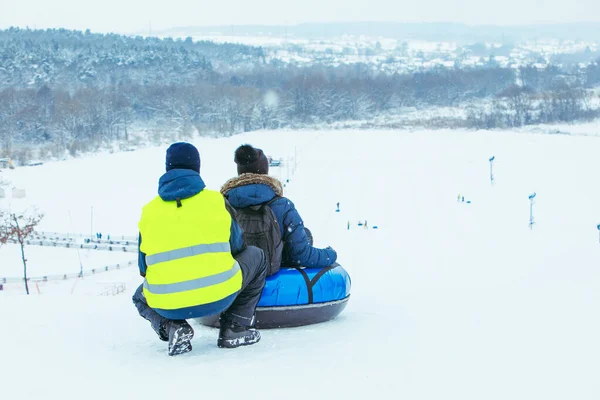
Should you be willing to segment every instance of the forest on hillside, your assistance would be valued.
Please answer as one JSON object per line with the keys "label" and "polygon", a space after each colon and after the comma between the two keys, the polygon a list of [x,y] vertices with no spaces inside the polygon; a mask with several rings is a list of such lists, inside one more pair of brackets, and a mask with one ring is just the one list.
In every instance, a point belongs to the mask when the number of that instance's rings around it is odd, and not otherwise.
{"label": "forest on hillside", "polygon": [[[68,152],[72,155],[120,143],[126,144],[142,139],[158,142],[164,138],[184,138],[196,135],[229,135],[251,130],[311,126],[347,121],[369,121],[376,117],[395,115],[407,107],[468,107],[467,117],[457,122],[460,126],[476,128],[510,127],[550,122],[585,120],[599,116],[596,88],[600,83],[600,65],[599,61],[577,68],[562,69],[559,64],[541,68],[531,65],[518,68],[502,68],[492,64],[475,68],[443,68],[404,74],[382,72],[360,63],[327,66],[321,65],[299,66],[269,58],[262,47],[181,40],[136,37],[64,30],[35,30],[11,28],[0,32],[0,157],[11,157],[24,164],[31,158],[61,157]],[[147,138],[131,137],[141,126]]]}

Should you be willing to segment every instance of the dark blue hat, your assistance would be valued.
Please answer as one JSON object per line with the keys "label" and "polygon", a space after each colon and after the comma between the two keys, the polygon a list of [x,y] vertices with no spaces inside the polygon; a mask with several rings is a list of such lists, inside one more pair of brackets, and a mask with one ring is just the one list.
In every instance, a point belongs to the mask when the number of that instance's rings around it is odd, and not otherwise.
{"label": "dark blue hat", "polygon": [[199,173],[200,169],[200,156],[196,147],[189,143],[181,142],[173,143],[167,150],[166,155],[166,170],[168,171],[172,169],[190,169]]}

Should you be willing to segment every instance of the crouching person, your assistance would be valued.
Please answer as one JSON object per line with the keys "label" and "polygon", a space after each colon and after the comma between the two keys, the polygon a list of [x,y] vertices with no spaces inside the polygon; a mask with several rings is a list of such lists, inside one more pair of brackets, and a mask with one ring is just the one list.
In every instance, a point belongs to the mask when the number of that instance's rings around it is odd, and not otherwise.
{"label": "crouching person", "polygon": [[176,355],[188,352],[192,349],[191,341],[194,332],[187,319],[220,314],[220,328],[217,346],[224,348],[230,348],[257,343],[260,339],[260,334],[254,327],[254,313],[265,283],[267,264],[263,251],[256,247],[245,245],[240,227],[235,220],[235,212],[219,192],[207,190],[200,176],[200,157],[197,149],[189,143],[175,143],[168,148],[166,156],[166,172],[159,180],[158,196],[144,206],[139,224],[140,236],[139,263],[140,273],[145,279],[132,298],[140,315],[148,320],[160,339],[168,342],[168,355]]}
{"label": "crouching person", "polygon": [[[234,161],[237,165],[238,176],[227,181],[221,188],[221,192],[238,213],[243,213],[243,209],[254,208],[265,205],[271,209],[279,232],[279,237],[282,247],[276,270],[280,267],[290,267],[301,266],[311,268],[321,268],[329,266],[335,263],[337,259],[337,252],[330,247],[323,249],[313,247],[313,236],[310,230],[305,227],[303,220],[292,201],[283,195],[283,189],[281,183],[276,179],[268,175],[269,169],[268,160],[263,151],[248,144],[238,146],[235,152]],[[273,249],[278,248],[278,242],[269,247]],[[249,232],[248,227],[242,226],[244,231]],[[244,226],[244,219],[240,218],[240,223]],[[252,241],[248,237],[248,242]]]}

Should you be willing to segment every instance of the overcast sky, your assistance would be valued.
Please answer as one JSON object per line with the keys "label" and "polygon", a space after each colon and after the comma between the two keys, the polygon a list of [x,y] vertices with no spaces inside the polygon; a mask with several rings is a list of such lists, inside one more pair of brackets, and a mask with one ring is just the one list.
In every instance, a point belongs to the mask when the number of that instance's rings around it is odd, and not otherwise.
{"label": "overcast sky", "polygon": [[117,32],[122,33],[147,32],[150,26],[155,30],[183,26],[259,24],[280,25],[307,22],[355,21],[439,22],[463,22],[469,24],[496,24],[501,25],[558,22],[600,21],[600,0],[400,0],[191,0],[0,0],[0,30],[12,26],[36,28],[58,27],[81,30],[88,29],[97,32]]}

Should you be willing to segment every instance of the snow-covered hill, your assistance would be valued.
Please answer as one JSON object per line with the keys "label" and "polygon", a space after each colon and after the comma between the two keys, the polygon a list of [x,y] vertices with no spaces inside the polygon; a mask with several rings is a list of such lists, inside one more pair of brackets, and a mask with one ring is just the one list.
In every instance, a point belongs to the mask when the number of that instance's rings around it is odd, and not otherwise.
{"label": "snow-covered hill", "polygon": [[[80,280],[85,290],[46,291],[26,297],[15,289],[0,291],[1,393],[6,398],[80,399],[133,398],[155,399],[209,397],[224,399],[359,399],[372,397],[418,399],[597,399],[600,395],[600,322],[597,316],[600,305],[600,246],[597,225],[600,221],[600,191],[597,187],[600,139],[592,136],[541,135],[509,132],[417,131],[350,131],[316,132],[267,131],[219,139],[195,139],[202,156],[202,175],[213,190],[234,174],[233,151],[246,141],[289,163],[270,172],[286,182],[285,192],[295,203],[307,226],[314,232],[317,246],[333,245],[353,280],[352,296],[346,310],[333,322],[293,329],[264,331],[259,345],[229,351],[216,348],[217,330],[197,326],[191,354],[171,358],[146,321],[139,317],[129,298],[140,281],[135,267]],[[36,204],[46,215],[40,229],[51,231],[89,232],[93,205],[93,232],[135,235],[141,206],[155,195],[158,178],[164,169],[164,147],[92,157],[3,172],[2,179],[28,191],[26,200],[1,200],[0,206],[16,209]],[[125,294],[101,297],[90,288],[103,280],[126,284]],[[533,229],[529,230],[529,194],[537,192]],[[495,186],[490,184],[488,158],[495,155]],[[358,220],[366,220],[378,230],[357,227]],[[64,257],[65,268],[71,268],[77,257]],[[10,260],[0,251],[0,270]],[[456,202],[459,192],[469,203]],[[64,282],[71,290],[75,281]],[[342,212],[334,212],[338,201]]]}

